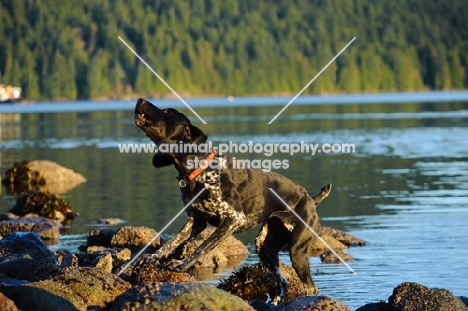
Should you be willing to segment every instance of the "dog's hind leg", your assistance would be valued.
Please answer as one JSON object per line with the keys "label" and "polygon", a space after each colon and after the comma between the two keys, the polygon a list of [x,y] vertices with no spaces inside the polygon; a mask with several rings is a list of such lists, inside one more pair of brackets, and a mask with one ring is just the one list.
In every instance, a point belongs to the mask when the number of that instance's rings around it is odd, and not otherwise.
{"label": "dog's hind leg", "polygon": [[309,261],[309,248],[315,237],[306,227],[301,224],[298,224],[291,234],[290,249],[289,248],[291,262],[293,267],[301,280],[305,288],[306,292],[308,296],[316,295],[319,292],[313,281],[310,270]]}
{"label": "dog's hind leg", "polygon": [[285,297],[288,287],[288,283],[281,274],[279,270],[279,252],[288,242],[290,232],[285,227],[281,220],[277,217],[270,217],[264,224],[256,240],[256,249],[261,261],[275,276],[277,283],[277,291],[276,296],[272,299],[272,304],[278,304]]}

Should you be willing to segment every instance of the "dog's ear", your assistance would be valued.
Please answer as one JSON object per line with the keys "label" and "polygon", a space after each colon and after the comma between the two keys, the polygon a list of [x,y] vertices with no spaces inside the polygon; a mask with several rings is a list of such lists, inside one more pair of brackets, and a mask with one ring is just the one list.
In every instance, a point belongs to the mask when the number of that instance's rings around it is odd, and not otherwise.
{"label": "dog's ear", "polygon": [[173,157],[169,154],[165,153],[161,153],[157,152],[153,157],[153,158],[152,162],[154,167],[159,168],[161,167],[173,165],[174,163]]}
{"label": "dog's ear", "polygon": [[207,141],[207,136],[198,128],[189,123],[185,126],[184,131],[184,138],[192,143],[197,144],[203,143]]}

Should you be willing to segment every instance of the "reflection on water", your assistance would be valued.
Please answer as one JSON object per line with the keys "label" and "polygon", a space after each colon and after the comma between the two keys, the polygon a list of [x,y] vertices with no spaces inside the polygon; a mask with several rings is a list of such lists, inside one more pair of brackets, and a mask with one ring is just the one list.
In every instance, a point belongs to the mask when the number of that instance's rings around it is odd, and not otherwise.
{"label": "reflection on water", "polygon": [[[466,245],[468,234],[466,223],[468,212],[468,142],[466,138],[468,115],[467,102],[435,103],[322,105],[318,106],[292,105],[271,125],[266,124],[278,111],[278,107],[253,106],[198,108],[197,112],[209,123],[203,126],[187,109],[182,110],[216,142],[232,141],[239,143],[251,141],[262,143],[300,142],[315,143],[355,143],[355,154],[275,155],[279,160],[289,160],[289,169],[277,171],[300,183],[313,194],[329,181],[335,184],[331,194],[318,208],[323,225],[345,230],[369,241],[369,246],[348,250],[357,259],[349,263],[358,274],[353,276],[343,265],[322,265],[317,258],[311,258],[311,268],[320,293],[342,299],[353,309],[367,302],[386,300],[395,286],[404,281],[416,281],[428,286],[449,288],[457,295],[467,295],[468,259]],[[144,133],[133,125],[132,110],[115,111],[48,113],[0,114],[0,170],[1,174],[16,161],[30,159],[45,159],[55,161],[84,175],[88,182],[62,195],[80,215],[71,231],[60,239],[61,246],[73,249],[86,238],[86,233],[96,226],[95,220],[104,217],[124,218],[125,224],[161,228],[182,208],[173,168],[151,169],[152,154],[120,154],[117,143],[149,142]],[[0,201],[2,212],[8,210],[14,198],[3,192]],[[246,243],[253,243],[258,228],[238,236]],[[185,218],[181,217],[168,229],[167,234],[172,234],[183,225]],[[238,158],[269,158],[262,154],[236,154]],[[288,254],[283,254],[281,260],[289,262]],[[246,262],[257,260],[253,253]]]}

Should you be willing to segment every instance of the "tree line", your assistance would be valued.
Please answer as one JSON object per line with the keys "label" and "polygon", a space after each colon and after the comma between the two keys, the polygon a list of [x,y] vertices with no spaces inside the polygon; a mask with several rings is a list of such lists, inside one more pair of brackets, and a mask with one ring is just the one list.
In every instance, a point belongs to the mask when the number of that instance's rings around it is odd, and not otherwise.
{"label": "tree line", "polygon": [[296,93],[330,61],[353,37],[357,38],[350,46],[304,93],[324,93],[462,89],[468,87],[468,6],[464,0],[348,0],[344,1],[306,0],[265,0],[261,1],[209,0],[137,0],[133,1],[75,0],[60,2],[53,0],[0,0],[0,69],[3,83],[21,86],[25,97],[35,99],[65,99],[116,98],[140,96],[153,97],[164,96],[170,92],[158,79],[118,38],[122,38],[170,85],[181,94],[187,96],[231,95],[275,95]]}

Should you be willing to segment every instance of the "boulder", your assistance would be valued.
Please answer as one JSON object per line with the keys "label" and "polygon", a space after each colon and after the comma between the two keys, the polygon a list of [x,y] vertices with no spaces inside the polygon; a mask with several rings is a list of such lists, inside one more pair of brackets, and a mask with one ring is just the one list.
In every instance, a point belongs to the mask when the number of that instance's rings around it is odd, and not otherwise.
{"label": "boulder", "polygon": [[366,244],[366,241],[353,236],[353,235],[344,232],[339,230],[328,227],[322,227],[320,231],[320,235],[325,235],[330,236],[344,244],[344,245],[348,247],[363,246]]}
{"label": "boulder", "polygon": [[85,253],[77,253],[76,256],[78,259],[79,266],[86,266],[99,267],[110,273],[111,272],[115,272],[121,268],[121,266],[131,259],[131,251],[127,248],[108,248],[100,246],[90,246],[86,248]]}
{"label": "boulder", "polygon": [[124,281],[112,274],[107,273],[101,269],[95,268],[70,267],[64,269],[57,275],[51,279],[30,283],[20,283],[16,282],[3,284],[0,288],[2,292],[15,302],[20,309],[27,310],[90,310],[87,308],[103,308],[121,294],[130,288],[130,284]]}
{"label": "boulder", "polygon": [[5,236],[0,242],[0,272],[11,278],[33,281],[43,280],[49,278],[57,272],[60,267],[59,261],[54,253],[50,251],[40,238],[34,233],[13,232]]}
{"label": "boulder", "polygon": [[15,162],[12,168],[7,170],[1,184],[5,185],[7,192],[11,194],[19,194],[25,191],[38,191],[56,194],[64,193],[82,183],[86,182],[86,178],[70,169],[64,167],[52,161],[44,160],[35,160],[31,161]]}
{"label": "boulder", "polygon": [[[326,251],[320,255],[321,262],[323,263],[334,264],[341,263],[341,261],[334,253],[330,251]],[[345,253],[340,250],[336,250],[338,251],[335,251],[338,255],[342,259],[346,262],[350,261],[354,259],[350,254]]]}
{"label": "boulder", "polygon": [[449,311],[447,310],[456,311],[465,311],[465,306],[463,302],[449,291],[444,289],[439,289],[435,288],[431,289],[417,283],[406,282],[398,285],[394,290],[388,301],[391,308],[395,311]]}
{"label": "boulder", "polygon": [[[224,240],[212,251],[202,256],[194,265],[195,268],[211,268],[230,267],[234,267],[238,265],[238,263],[246,258],[248,254],[248,249],[244,244],[233,236],[231,235]],[[204,230],[194,239],[178,250],[177,257],[180,258],[185,257],[194,252],[217,228],[209,226]]]}
{"label": "boulder", "polygon": [[96,223],[103,225],[108,225],[110,226],[120,224],[124,222],[125,221],[119,218],[101,218],[97,220],[96,219]]}
{"label": "boulder", "polygon": [[[86,247],[93,246],[113,247],[128,248],[133,252],[137,252],[147,245],[157,234],[156,230],[142,226],[138,227],[130,226],[126,226],[116,230],[105,228],[92,230],[88,235],[87,240],[87,245],[80,249],[85,249]],[[159,247],[160,239],[158,236],[151,244],[146,251],[149,252],[154,252]]]}
{"label": "boulder", "polygon": [[357,309],[356,311],[449,311],[465,311],[466,307],[462,300],[453,295],[450,291],[443,289],[431,289],[418,283],[410,282],[400,283],[393,291],[393,294],[389,297],[388,302],[380,301],[381,302],[367,304]]}
{"label": "boulder", "polygon": [[63,225],[71,225],[73,220],[77,214],[73,211],[71,206],[69,203],[55,195],[41,192],[27,191],[18,196],[10,212],[21,217],[27,214],[33,214],[57,221]]}
{"label": "boulder", "polygon": [[116,299],[108,308],[109,311],[152,310],[164,311],[165,310],[177,311],[188,310],[206,310],[245,311],[254,309],[241,299],[215,287],[200,283],[153,283],[143,286],[135,286]]}
{"label": "boulder", "polygon": [[112,237],[110,243],[112,247],[124,247],[128,248],[133,251],[138,251],[152,241],[148,251],[155,251],[159,247],[160,243],[160,239],[159,235],[153,242],[152,240],[157,236],[157,232],[153,229],[146,227],[142,226],[138,227],[130,226],[126,226],[117,230],[117,231]]}
{"label": "boulder", "polygon": [[[226,279],[220,281],[218,287],[247,301],[252,301],[256,299],[263,301],[276,296],[277,285],[275,277],[273,273],[261,263],[253,265],[245,266],[237,270]],[[283,302],[293,301],[296,298],[306,296],[307,294],[302,283],[294,269],[285,264],[280,262],[279,268],[281,275],[285,278],[289,285]]]}
{"label": "boulder", "polygon": [[48,245],[52,245],[57,244],[59,237],[59,233],[58,224],[55,222],[46,218],[34,215],[35,214],[28,214],[23,217],[18,217],[20,218],[14,216],[10,218],[7,214],[4,214],[2,218],[6,220],[0,220],[0,235],[4,236],[12,232],[32,232],[36,234],[44,240]]}
{"label": "boulder", "polygon": [[147,284],[155,282],[195,282],[196,280],[190,274],[182,272],[178,272],[172,271],[158,267],[158,262],[150,255],[142,255],[142,258],[132,267],[131,272],[127,273],[128,277],[122,277],[133,285],[140,284]]}
{"label": "boulder", "polygon": [[[334,250],[342,250],[351,247],[358,246],[362,246],[366,244],[365,240],[360,239],[349,234],[336,229],[331,228],[327,227],[322,227],[319,234],[322,239]],[[327,246],[320,241],[319,239],[315,239],[310,248],[309,256],[318,256],[324,252],[329,250]]]}
{"label": "boulder", "polygon": [[250,305],[254,307],[258,311],[350,311],[350,309],[342,302],[326,296],[309,296],[305,297],[299,298],[287,303],[283,303],[276,306],[266,303],[262,301],[258,300],[253,301]]}

